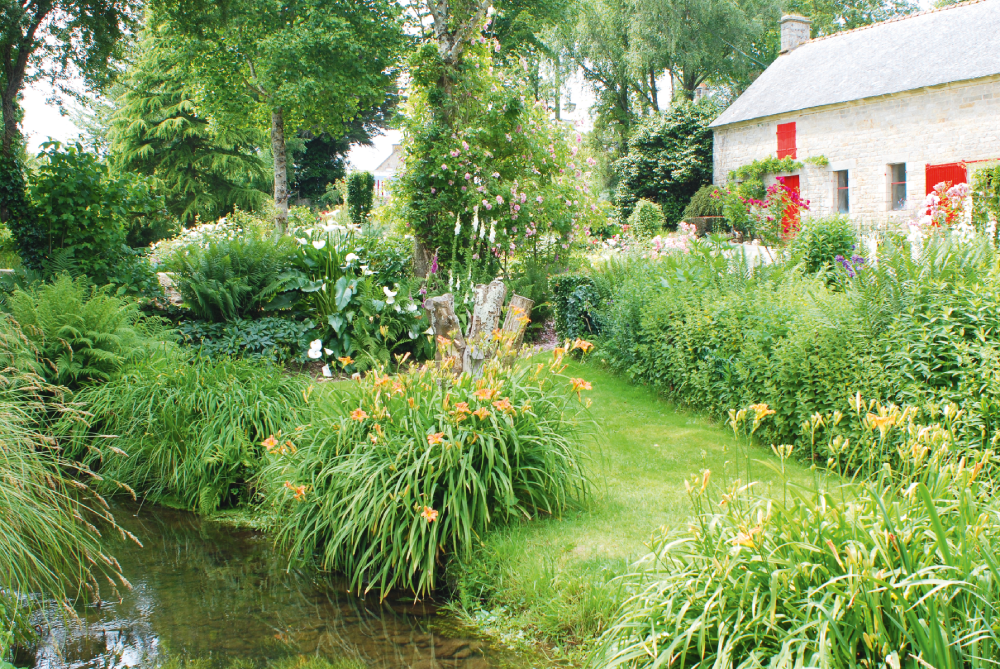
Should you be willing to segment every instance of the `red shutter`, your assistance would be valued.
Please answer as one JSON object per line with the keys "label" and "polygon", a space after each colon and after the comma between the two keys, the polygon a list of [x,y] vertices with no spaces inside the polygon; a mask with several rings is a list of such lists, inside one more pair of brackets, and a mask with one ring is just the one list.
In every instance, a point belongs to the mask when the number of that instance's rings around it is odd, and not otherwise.
{"label": "red shutter", "polygon": [[[793,236],[798,232],[800,221],[800,213],[798,209],[790,207],[784,213],[782,223],[782,230],[785,236]],[[798,175],[785,176],[783,182],[785,187],[792,192],[801,195],[800,186],[800,179]],[[793,139],[794,137],[794,123],[793,126]]]}
{"label": "red shutter", "polygon": [[794,121],[789,123],[781,124],[777,124],[777,156],[779,159],[787,157],[796,158],[796,125]]}
{"label": "red shutter", "polygon": [[937,184],[943,182],[951,182],[952,184],[963,183],[967,183],[967,172],[963,163],[951,163],[950,164],[932,165],[928,164],[926,167],[926,182],[925,186],[927,194],[931,193]]}

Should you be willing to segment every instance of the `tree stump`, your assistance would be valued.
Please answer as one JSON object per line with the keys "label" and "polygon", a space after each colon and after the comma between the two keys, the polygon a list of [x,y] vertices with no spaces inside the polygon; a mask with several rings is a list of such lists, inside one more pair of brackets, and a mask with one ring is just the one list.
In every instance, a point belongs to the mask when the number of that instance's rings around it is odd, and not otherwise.
{"label": "tree stump", "polygon": [[[431,323],[437,345],[437,352],[434,358],[442,365],[447,358],[452,360],[453,370],[456,375],[461,374],[463,370],[463,361],[467,348],[466,341],[462,334],[460,322],[455,313],[454,306],[454,297],[449,293],[425,300],[424,306],[430,313]],[[442,338],[450,341],[449,345],[445,348],[440,345]]]}
{"label": "tree stump", "polygon": [[507,333],[513,333],[512,349],[516,351],[520,349],[530,318],[534,303],[534,301],[522,296],[515,294],[511,299],[502,329]]}
{"label": "tree stump", "polygon": [[483,339],[488,338],[499,325],[499,321],[507,291],[506,287],[500,279],[496,279],[487,285],[480,284],[475,287],[475,304],[470,324],[465,339],[468,344],[463,359],[463,370],[471,373],[475,376],[480,374],[486,354],[481,344]]}

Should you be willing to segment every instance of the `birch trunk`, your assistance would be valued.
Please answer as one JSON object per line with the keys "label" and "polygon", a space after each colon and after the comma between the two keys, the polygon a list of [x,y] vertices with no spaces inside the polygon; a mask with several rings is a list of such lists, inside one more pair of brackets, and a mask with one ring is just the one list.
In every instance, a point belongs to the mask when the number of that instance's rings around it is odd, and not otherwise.
{"label": "birch trunk", "polygon": [[507,314],[502,328],[504,332],[515,334],[512,344],[512,348],[515,352],[521,348],[528,323],[529,323],[534,301],[522,296],[514,294],[509,304]]}
{"label": "birch trunk", "polygon": [[476,286],[475,291],[476,298],[471,322],[465,339],[468,344],[463,358],[463,370],[470,372],[475,376],[479,374],[485,358],[485,354],[481,340],[488,337],[498,325],[507,290],[503,282],[498,278],[487,285],[480,284]]}
{"label": "birch trunk", "polygon": [[[452,360],[453,370],[456,375],[461,374],[463,370],[463,359],[467,346],[461,331],[461,324],[454,311],[454,298],[451,292],[443,295],[428,299],[425,303],[425,307],[429,311],[437,349],[435,357],[439,364],[444,364],[447,359]],[[449,339],[451,343],[446,347],[441,347],[439,338]]]}
{"label": "birch trunk", "polygon": [[272,119],[271,140],[274,163],[274,199],[276,211],[275,222],[276,229],[282,233],[286,230],[288,217],[288,202],[289,198],[287,176],[287,161],[283,114],[283,108],[279,107],[272,111]]}

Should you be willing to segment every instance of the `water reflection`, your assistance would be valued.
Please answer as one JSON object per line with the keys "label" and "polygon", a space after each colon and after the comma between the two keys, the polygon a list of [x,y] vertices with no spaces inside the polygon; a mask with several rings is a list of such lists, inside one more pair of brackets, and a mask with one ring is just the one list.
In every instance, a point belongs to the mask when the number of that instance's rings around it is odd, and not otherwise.
{"label": "water reflection", "polygon": [[134,589],[122,593],[123,600],[103,601],[101,607],[81,610],[79,623],[54,622],[47,628],[34,661],[38,669],[150,667],[194,661],[199,666],[232,667],[234,661],[251,660],[258,666],[291,655],[316,656],[339,661],[347,658],[366,668],[473,669],[528,666],[505,652],[495,651],[478,640],[440,631],[441,618],[433,606],[405,600],[378,602],[376,598],[362,599],[347,594],[344,583],[315,572],[285,572],[284,562],[262,534],[204,521],[192,514],[166,509],[118,508],[119,523],[140,538],[145,547],[122,545],[114,551]]}

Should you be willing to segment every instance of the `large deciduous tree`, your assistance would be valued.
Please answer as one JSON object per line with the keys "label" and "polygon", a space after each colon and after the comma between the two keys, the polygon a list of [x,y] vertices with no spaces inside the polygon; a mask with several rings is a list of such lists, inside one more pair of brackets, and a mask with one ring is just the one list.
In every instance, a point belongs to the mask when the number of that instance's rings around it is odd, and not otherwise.
{"label": "large deciduous tree", "polygon": [[127,45],[126,37],[134,23],[137,0],[0,0],[0,106],[2,110],[3,132],[0,159],[0,220],[5,223],[14,210],[20,211],[25,205],[23,177],[17,154],[17,145],[20,140],[18,96],[30,80],[48,77],[54,81],[70,72],[80,75],[92,86],[98,86],[105,81],[116,61],[122,56]]}
{"label": "large deciduous tree", "polygon": [[404,42],[398,6],[388,0],[284,0],[153,0],[150,28],[186,57],[187,71],[207,111],[222,122],[269,127],[273,165],[277,225],[282,229],[287,221],[289,192],[286,135],[301,130],[339,135],[351,121],[369,109],[381,106],[395,90],[397,56]]}

